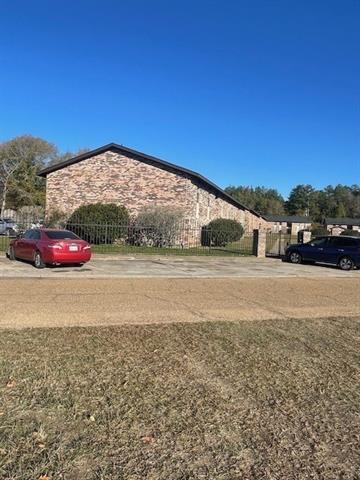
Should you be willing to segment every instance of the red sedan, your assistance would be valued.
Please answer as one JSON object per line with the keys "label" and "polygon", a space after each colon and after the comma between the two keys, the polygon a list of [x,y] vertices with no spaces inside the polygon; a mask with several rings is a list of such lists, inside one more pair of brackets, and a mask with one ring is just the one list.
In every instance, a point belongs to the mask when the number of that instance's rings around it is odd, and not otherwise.
{"label": "red sedan", "polygon": [[32,229],[28,230],[22,235],[14,240],[10,243],[7,255],[10,260],[20,259],[32,261],[36,268],[43,268],[48,264],[56,265],[67,264],[75,264],[82,265],[90,260],[91,256],[91,246],[72,232],[66,230],[42,229]]}

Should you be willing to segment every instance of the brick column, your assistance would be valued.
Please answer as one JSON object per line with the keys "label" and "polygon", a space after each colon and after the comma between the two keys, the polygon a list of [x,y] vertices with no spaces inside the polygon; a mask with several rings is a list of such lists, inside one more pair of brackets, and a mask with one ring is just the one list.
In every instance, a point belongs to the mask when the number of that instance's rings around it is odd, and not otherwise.
{"label": "brick column", "polygon": [[307,231],[304,231],[303,234],[303,243],[306,243],[311,241],[311,236],[312,236],[311,232]]}
{"label": "brick column", "polygon": [[254,231],[253,229],[253,255],[254,255],[259,258],[265,258],[266,254],[266,231],[264,230],[255,229]]}
{"label": "brick column", "polygon": [[299,231],[297,235],[297,242],[300,243],[306,243],[310,241],[312,236],[311,232],[305,231]]}

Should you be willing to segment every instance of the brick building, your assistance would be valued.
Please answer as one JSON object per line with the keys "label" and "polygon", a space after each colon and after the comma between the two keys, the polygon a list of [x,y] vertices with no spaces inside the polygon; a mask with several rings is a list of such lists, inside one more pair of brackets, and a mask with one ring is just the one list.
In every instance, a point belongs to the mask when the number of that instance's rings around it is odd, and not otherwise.
{"label": "brick building", "polygon": [[135,216],[149,206],[163,206],[181,209],[186,220],[198,225],[204,225],[213,219],[221,217],[238,220],[244,225],[246,231],[266,227],[267,221],[256,212],[247,208],[204,177],[195,172],[117,144],[110,144],[65,161],[48,167],[39,172],[39,176],[46,177],[46,209],[47,215],[56,210],[69,214],[81,205],[100,202],[105,203],[114,203],[125,206],[131,214]]}
{"label": "brick building", "polygon": [[360,218],[331,218],[327,217],[324,221],[324,224],[327,230],[333,235],[339,235],[345,230],[352,230],[355,232],[360,232]]}
{"label": "brick building", "polygon": [[266,215],[266,218],[269,224],[269,229],[274,233],[279,233],[279,232],[288,234],[295,235],[300,231],[310,229],[312,224],[311,218],[307,216],[303,216],[281,215]]}

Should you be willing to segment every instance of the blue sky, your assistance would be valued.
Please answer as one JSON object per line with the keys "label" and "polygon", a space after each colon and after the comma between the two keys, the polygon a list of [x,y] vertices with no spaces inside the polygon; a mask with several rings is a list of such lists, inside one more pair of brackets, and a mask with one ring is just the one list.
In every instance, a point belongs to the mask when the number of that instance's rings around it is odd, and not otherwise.
{"label": "blue sky", "polygon": [[222,1],[182,0],[46,0],[0,0],[0,141],[26,132],[42,137],[57,144],[61,150],[75,150],[81,147],[95,148],[109,142],[117,142],[198,171],[223,187],[231,184],[276,186],[285,196],[296,183],[310,183],[317,187],[338,183],[360,183],[360,1],[307,0],[301,1],[277,0]]}

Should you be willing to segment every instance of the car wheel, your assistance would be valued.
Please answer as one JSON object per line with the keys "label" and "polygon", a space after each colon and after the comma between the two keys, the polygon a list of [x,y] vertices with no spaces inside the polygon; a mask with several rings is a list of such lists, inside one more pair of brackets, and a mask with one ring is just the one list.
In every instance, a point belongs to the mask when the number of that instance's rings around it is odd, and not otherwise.
{"label": "car wheel", "polygon": [[354,268],[354,264],[353,260],[349,257],[342,257],[339,261],[338,265],[340,268],[341,269],[347,271],[351,270]]}
{"label": "car wheel", "polygon": [[45,264],[42,259],[41,254],[39,251],[36,251],[34,257],[34,264],[35,268],[40,269],[44,268],[45,266]]}
{"label": "car wheel", "polygon": [[8,250],[7,255],[8,259],[12,261],[16,259],[14,249],[11,245]]}
{"label": "car wheel", "polygon": [[291,252],[289,256],[289,259],[291,263],[298,264],[302,263],[302,257],[300,253],[296,252]]}

